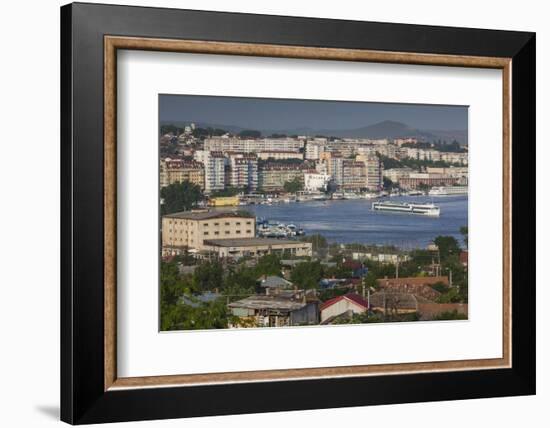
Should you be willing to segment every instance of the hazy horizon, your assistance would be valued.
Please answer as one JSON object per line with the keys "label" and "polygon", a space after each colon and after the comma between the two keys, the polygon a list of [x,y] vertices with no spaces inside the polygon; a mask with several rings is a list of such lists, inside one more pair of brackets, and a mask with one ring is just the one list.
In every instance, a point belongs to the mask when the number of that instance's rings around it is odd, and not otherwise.
{"label": "hazy horizon", "polygon": [[196,122],[230,126],[247,129],[266,130],[316,129],[351,130],[365,127],[386,121],[399,122],[417,130],[458,131],[468,131],[468,107],[460,105],[437,105],[318,100],[236,97],[162,94],[159,97],[159,118],[161,122]]}

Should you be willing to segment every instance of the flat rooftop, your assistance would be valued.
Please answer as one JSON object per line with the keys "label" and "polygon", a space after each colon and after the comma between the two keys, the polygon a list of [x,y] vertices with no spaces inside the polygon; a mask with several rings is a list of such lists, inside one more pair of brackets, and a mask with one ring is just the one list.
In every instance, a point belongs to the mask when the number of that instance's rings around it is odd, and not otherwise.
{"label": "flat rooftop", "polygon": [[256,218],[252,214],[242,211],[225,211],[214,210],[210,211],[186,211],[169,214],[162,216],[168,218],[184,219],[197,220],[203,220],[221,218]]}
{"label": "flat rooftop", "polygon": [[309,243],[298,241],[292,240],[288,240],[272,238],[235,238],[233,239],[224,239],[204,240],[204,245],[209,245],[223,247],[236,247],[259,246],[282,245],[306,245]]}

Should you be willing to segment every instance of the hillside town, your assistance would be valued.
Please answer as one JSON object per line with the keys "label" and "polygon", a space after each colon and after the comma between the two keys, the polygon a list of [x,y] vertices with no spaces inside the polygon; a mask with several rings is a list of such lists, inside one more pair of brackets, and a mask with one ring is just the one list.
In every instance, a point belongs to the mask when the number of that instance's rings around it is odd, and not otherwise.
{"label": "hillside town", "polygon": [[162,125],[159,140],[160,151],[161,257],[161,330],[295,326],[464,319],[468,316],[468,284],[467,225],[459,225],[462,242],[451,236],[435,236],[425,248],[404,249],[393,245],[368,245],[361,242],[347,243],[331,242],[321,234],[309,234],[299,226],[299,220],[286,224],[256,217],[249,207],[256,205],[293,204],[316,201],[390,198],[395,195],[465,194],[468,186],[468,149],[454,141],[422,141],[413,137],[373,139],[273,134],[267,137],[254,130],[232,133],[222,129],[202,128],[190,123],[184,126]]}
{"label": "hillside town", "polygon": [[277,135],[262,137],[251,131],[233,135],[218,129],[203,129],[191,124],[182,129],[165,126],[166,133],[160,137],[160,184],[161,188],[177,182],[188,181],[198,186],[207,196],[230,188],[241,190],[246,193],[260,192],[264,193],[285,191],[285,185],[293,184],[300,190],[313,193],[329,189],[356,194],[363,192],[379,192],[391,185],[407,190],[425,189],[435,186],[467,185],[468,173],[468,155],[467,146],[460,146],[456,141],[451,143],[441,142],[428,143],[419,141],[415,138],[381,139],[342,139],[318,136],[314,137]]}

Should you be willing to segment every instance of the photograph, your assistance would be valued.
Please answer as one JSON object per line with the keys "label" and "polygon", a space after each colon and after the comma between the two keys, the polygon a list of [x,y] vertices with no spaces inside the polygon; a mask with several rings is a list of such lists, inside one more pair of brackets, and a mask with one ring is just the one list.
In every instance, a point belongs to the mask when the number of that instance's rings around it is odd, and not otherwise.
{"label": "photograph", "polygon": [[159,94],[159,237],[161,241],[159,291],[159,331],[318,326],[398,322],[468,320],[468,106],[215,96]]}

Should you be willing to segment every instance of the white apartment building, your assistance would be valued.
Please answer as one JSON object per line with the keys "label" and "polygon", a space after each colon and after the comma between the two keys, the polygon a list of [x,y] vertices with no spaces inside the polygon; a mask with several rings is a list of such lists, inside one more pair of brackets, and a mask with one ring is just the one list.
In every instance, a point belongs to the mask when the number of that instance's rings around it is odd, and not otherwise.
{"label": "white apartment building", "polygon": [[194,159],[204,165],[204,188],[206,195],[217,190],[223,190],[225,186],[225,159],[223,153],[218,151],[199,150],[194,153]]}
{"label": "white apartment building", "polygon": [[372,155],[356,155],[356,161],[363,162],[365,166],[366,170],[365,179],[365,187],[371,190],[380,190],[383,185],[383,167],[378,156]]}
{"label": "white apartment building", "polygon": [[[442,174],[448,175],[450,177],[455,177],[459,178],[468,177],[468,167],[456,167],[453,166],[449,167],[427,167],[426,170],[427,173]],[[384,174],[385,175],[386,171]]]}
{"label": "white apartment building", "polygon": [[383,171],[383,177],[385,177],[392,181],[392,182],[396,183],[400,180],[399,179],[408,177],[409,175],[410,174],[416,172],[411,168],[406,167],[402,168],[394,168],[388,169]]}
{"label": "white apartment building", "polygon": [[463,153],[445,152],[441,152],[441,160],[450,163],[465,165],[469,164],[468,163],[468,153]]}
{"label": "white apartment building", "polygon": [[325,173],[311,172],[305,172],[304,175],[304,190],[309,192],[326,191],[328,183],[330,179],[329,175]]}
{"label": "white apartment building", "polygon": [[257,155],[259,159],[266,160],[270,159],[279,160],[285,160],[292,159],[303,160],[303,153],[294,151],[268,151],[264,152],[258,152]]}
{"label": "white apartment building", "polygon": [[326,149],[326,142],[319,142],[314,140],[310,140],[306,142],[305,151],[305,158],[309,160],[319,160],[321,155]]}
{"label": "white apartment building", "polygon": [[341,156],[336,156],[332,155],[330,158],[328,166],[329,166],[329,172],[332,177],[334,183],[338,186],[342,186],[344,182],[344,161],[345,159]]}
{"label": "white apartment building", "polygon": [[393,142],[394,144],[400,147],[404,144],[415,144],[419,141],[415,138],[397,138],[393,140]]}
{"label": "white apartment building", "polygon": [[432,149],[426,149],[407,147],[403,147],[399,150],[407,157],[420,160],[438,161],[442,161],[455,164],[468,165],[468,153],[444,152],[439,151]]}
{"label": "white apartment building", "polygon": [[287,138],[273,138],[251,139],[241,139],[236,137],[224,136],[216,136],[205,139],[204,144],[204,150],[210,151],[233,152],[255,153],[262,152],[279,152],[283,151],[290,152],[300,152],[304,147],[304,141],[299,139]]}
{"label": "white apartment building", "polygon": [[245,188],[249,191],[254,191],[257,189],[258,181],[258,160],[256,156],[252,154],[237,154],[229,156],[229,186],[240,188]]}

